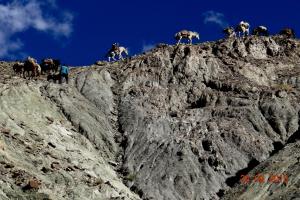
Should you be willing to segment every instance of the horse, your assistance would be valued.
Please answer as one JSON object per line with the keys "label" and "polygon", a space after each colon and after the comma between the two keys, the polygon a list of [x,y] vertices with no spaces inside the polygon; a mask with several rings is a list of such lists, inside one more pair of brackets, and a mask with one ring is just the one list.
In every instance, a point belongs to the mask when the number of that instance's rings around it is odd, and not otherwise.
{"label": "horse", "polygon": [[50,80],[54,80],[53,81],[55,84],[56,82],[61,80],[61,75],[59,74],[51,74],[47,76],[47,81],[51,82],[50,81]]}
{"label": "horse", "polygon": [[222,30],[224,31],[222,31],[226,36],[228,38],[235,38],[236,36],[236,35],[235,31],[233,27],[228,27]]}
{"label": "horse", "polygon": [[60,60],[58,59],[43,59],[41,64],[42,72],[43,73],[48,71],[57,72],[60,65]]}
{"label": "horse", "polygon": [[37,76],[41,75],[42,71],[42,69],[40,65],[36,63],[36,70]]}
{"label": "horse", "polygon": [[119,59],[119,60],[123,60],[123,58],[122,54],[125,53],[128,57],[128,51],[125,47],[119,46],[121,47],[117,46],[115,49],[111,49],[107,54],[108,60],[110,62],[112,58],[115,62],[116,60],[115,56],[118,55]]}
{"label": "horse", "polygon": [[[24,63],[23,73],[23,77],[26,78],[25,73],[27,72],[28,77],[31,77],[32,78],[37,76],[40,75],[41,71],[41,69],[40,65],[36,64],[38,63],[33,62],[30,60],[26,60]],[[29,76],[29,72],[31,72],[31,76]]]}
{"label": "horse", "polygon": [[259,26],[254,29],[252,34],[258,36],[269,36],[269,34],[268,29],[264,26]]}
{"label": "horse", "polygon": [[24,63],[20,62],[18,62],[13,65],[13,69],[15,73],[15,74],[19,74],[21,77],[24,67]]}
{"label": "horse", "polygon": [[236,32],[237,32],[239,37],[240,37],[242,32],[243,36],[249,36],[249,34],[250,24],[248,22],[242,21],[236,26]]}
{"label": "horse", "polygon": [[288,38],[295,38],[296,37],[295,32],[293,29],[289,28],[286,28],[282,29],[279,33],[279,34]]}
{"label": "horse", "polygon": [[195,32],[184,30],[181,31],[175,34],[175,36],[174,36],[177,41],[177,44],[178,46],[183,38],[188,39],[190,45],[191,43],[192,45],[192,40],[193,38],[197,38],[199,40],[200,38],[198,33],[196,32]]}

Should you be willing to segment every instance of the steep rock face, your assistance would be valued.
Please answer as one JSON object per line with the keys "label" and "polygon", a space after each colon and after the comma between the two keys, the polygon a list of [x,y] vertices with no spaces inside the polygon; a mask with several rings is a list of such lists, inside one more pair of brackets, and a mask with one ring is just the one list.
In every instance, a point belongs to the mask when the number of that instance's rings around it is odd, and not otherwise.
{"label": "steep rock face", "polygon": [[[1,179],[2,199],[19,198],[38,198],[43,195],[51,199],[145,199],[179,200],[194,199],[219,199],[228,191],[224,198],[254,199],[239,184],[240,173],[250,171],[257,166],[262,171],[272,170],[270,165],[285,156],[289,161],[289,155],[298,148],[297,143],[299,123],[299,60],[300,52],[298,40],[292,40],[277,37],[250,37],[242,39],[231,39],[197,45],[184,45],[174,46],[162,45],[143,55],[112,63],[101,62],[88,68],[72,69],[70,86],[48,83],[43,80],[25,81],[14,76],[10,78],[8,71],[2,70],[0,103],[2,131],[0,143],[1,163],[4,173]],[[264,192],[258,191],[260,199],[268,199],[288,195],[283,188],[266,186]],[[277,171],[287,170],[290,176],[299,176],[299,170],[290,162],[291,168],[285,168],[281,165],[274,165]],[[288,186],[291,192],[297,185],[296,177]],[[28,184],[39,188],[28,189]],[[22,169],[22,175],[14,174]],[[235,195],[232,191],[239,191]],[[290,197],[298,195],[294,193]],[[28,146],[32,149],[27,151]],[[287,147],[282,149],[288,143]]]}
{"label": "steep rock face", "polygon": [[[242,200],[245,199],[251,199],[255,200],[264,199],[297,199],[300,195],[300,181],[299,177],[300,175],[300,171],[299,167],[300,161],[299,141],[295,142],[297,143],[292,143],[285,146],[280,152],[264,162],[257,167],[248,174],[251,179],[250,183],[246,184],[240,184],[226,194],[223,199],[229,199],[227,200],[236,199]],[[255,176],[260,177],[264,177],[261,183],[252,181]],[[278,183],[271,177],[278,177]]]}
{"label": "steep rock face", "polygon": [[[24,81],[5,84],[1,84],[0,107],[0,130],[1,134],[0,145],[1,192],[0,199],[104,199],[140,199],[134,194],[122,183],[116,172],[117,165],[115,161],[119,151],[114,138],[116,134],[112,125],[113,119],[110,119],[108,114],[112,106],[110,86],[111,82],[103,73],[95,73],[90,77],[84,72],[76,77],[76,84],[70,87],[57,85],[43,81],[29,82]],[[98,90],[98,86],[102,91],[101,95],[92,89]],[[89,83],[93,86],[87,89]]]}
{"label": "steep rock face", "polygon": [[240,179],[232,178],[240,170],[248,167],[249,163],[257,164],[267,159],[274,150],[274,144],[285,144],[289,137],[298,130],[298,92],[296,88],[290,91],[283,87],[295,87],[280,81],[285,77],[284,71],[298,71],[298,61],[299,55],[296,49],[288,49],[289,42],[298,47],[298,43],[291,41],[284,42],[278,38],[251,38],[243,40],[222,41],[195,46],[163,47],[136,59],[132,62],[115,69],[122,76],[117,79],[123,82],[119,107],[120,123],[126,139],[124,167],[126,172],[135,175],[135,180],[128,184],[133,184],[135,190],[140,191],[144,199],[216,199],[218,191],[227,189]]}

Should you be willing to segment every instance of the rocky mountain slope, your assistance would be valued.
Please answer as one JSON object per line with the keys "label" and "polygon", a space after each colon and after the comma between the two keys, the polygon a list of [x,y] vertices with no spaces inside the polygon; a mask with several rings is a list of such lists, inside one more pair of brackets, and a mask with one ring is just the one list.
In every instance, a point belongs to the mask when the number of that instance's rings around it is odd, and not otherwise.
{"label": "rocky mountain slope", "polygon": [[[47,82],[44,77],[34,80],[25,80],[13,74],[11,67],[12,63],[0,63],[0,195],[0,199],[149,199],[162,200],[238,199],[292,199],[300,196],[299,141],[300,55],[300,41],[275,36],[273,37],[250,37],[242,39],[230,39],[195,45],[181,45],[177,47],[161,44],[150,52],[115,63],[100,62],[89,67],[71,69],[71,83],[61,85]],[[288,176],[288,182],[273,183],[272,182],[241,184],[240,179],[241,175],[255,176],[256,173],[266,174],[284,174]]]}

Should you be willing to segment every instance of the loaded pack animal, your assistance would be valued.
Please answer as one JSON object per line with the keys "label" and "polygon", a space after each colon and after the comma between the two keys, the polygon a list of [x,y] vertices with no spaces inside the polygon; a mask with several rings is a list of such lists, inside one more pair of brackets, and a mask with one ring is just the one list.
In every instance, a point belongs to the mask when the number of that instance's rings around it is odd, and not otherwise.
{"label": "loaded pack animal", "polygon": [[47,77],[47,81],[51,82],[50,81],[52,80],[55,84],[56,82],[61,80],[61,75],[59,74],[49,74]]}
{"label": "loaded pack animal", "polygon": [[22,76],[23,71],[24,67],[24,63],[22,62],[18,62],[13,65],[13,69],[15,73],[16,74]]}
{"label": "loaded pack animal", "polygon": [[119,60],[123,60],[123,55],[121,54],[125,53],[128,57],[128,51],[125,47],[119,46],[119,45],[115,43],[115,44],[112,45],[112,47],[107,54],[108,60],[110,62],[112,58],[115,62],[116,60],[116,58],[114,57],[118,56],[119,58]]}
{"label": "loaded pack animal", "polygon": [[279,34],[288,38],[295,38],[296,36],[296,35],[294,30],[290,28],[286,28],[282,29],[279,33]]}
{"label": "loaded pack animal", "polygon": [[[26,61],[24,63],[23,73],[23,77],[26,78],[25,73],[26,75],[26,71],[29,78],[31,77],[32,78],[40,75],[41,73],[41,68],[39,64],[38,64],[36,60],[30,57],[28,57]],[[29,75],[30,73],[31,71],[31,76]]]}
{"label": "loaded pack animal", "polygon": [[184,30],[181,31],[175,34],[175,40],[177,40],[177,44],[178,46],[183,38],[188,40],[189,44],[192,44],[192,39],[195,38],[199,40],[200,38],[199,34],[196,32]]}
{"label": "loaded pack animal", "polygon": [[252,34],[256,36],[269,36],[269,33],[267,27],[263,26],[259,26],[254,29]]}
{"label": "loaded pack animal", "polygon": [[41,64],[42,72],[42,73],[51,72],[57,72],[59,68],[60,64],[61,64],[59,59],[51,59],[47,58],[49,59],[43,59]]}
{"label": "loaded pack animal", "polygon": [[223,32],[227,38],[235,38],[236,36],[236,35],[235,31],[233,27],[228,27],[224,29],[223,29],[222,33]]}
{"label": "loaded pack animal", "polygon": [[241,33],[243,36],[249,36],[250,24],[248,22],[242,21],[237,25],[236,30],[237,34],[238,32],[238,37],[241,37]]}

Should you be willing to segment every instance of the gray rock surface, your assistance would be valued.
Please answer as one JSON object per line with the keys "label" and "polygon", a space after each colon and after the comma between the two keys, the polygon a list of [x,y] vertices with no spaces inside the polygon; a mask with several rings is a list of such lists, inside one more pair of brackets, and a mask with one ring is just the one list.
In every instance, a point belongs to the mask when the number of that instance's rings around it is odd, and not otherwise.
{"label": "gray rock surface", "polygon": [[[300,41],[275,36],[273,37],[251,37],[240,39],[230,39],[196,45],[179,45],[178,47],[161,44],[150,52],[115,63],[100,62],[88,68],[75,68],[71,70],[71,83],[60,85],[46,82],[43,77],[33,81],[24,80],[11,74],[11,63],[1,63],[0,92],[0,199],[137,199],[181,200],[222,199],[289,199],[299,196],[299,168],[295,161],[299,156],[299,107]],[[274,172],[287,173],[290,178],[287,186],[282,184],[274,185],[268,183],[261,185],[253,184],[245,186],[240,184],[240,173],[256,174]]]}
{"label": "gray rock surface", "polygon": [[[33,82],[17,79],[17,81],[10,79],[9,83],[1,84],[0,107],[0,173],[0,199],[74,199],[78,200],[103,199],[141,199],[132,192],[123,182],[117,172],[117,165],[115,161],[118,155],[119,148],[115,141],[114,136],[118,135],[113,127],[115,123],[110,118],[110,112],[113,106],[112,95],[110,88],[111,80],[105,71],[92,73],[83,72],[74,78],[72,86],[62,86],[40,80]],[[36,188],[32,188],[27,185],[33,179],[40,183]]]}

